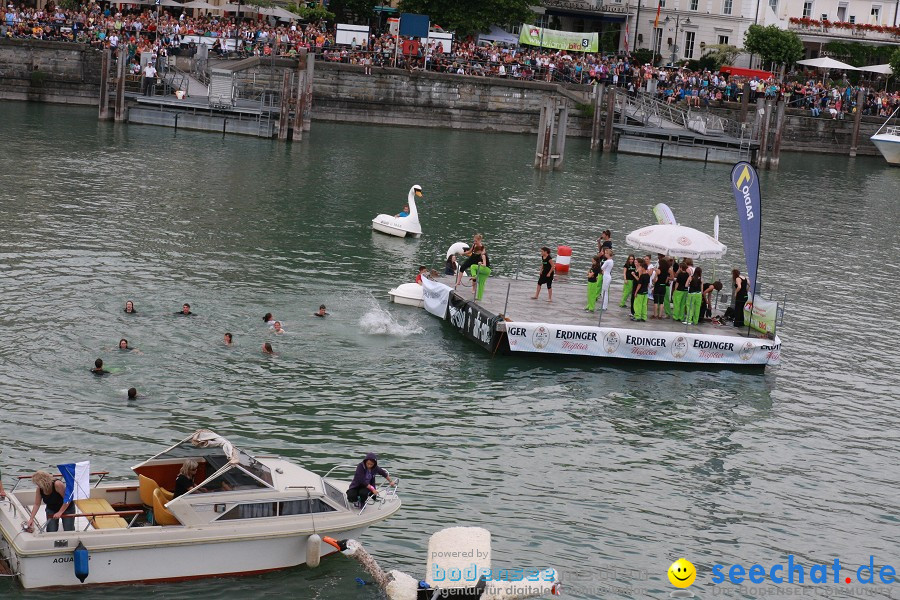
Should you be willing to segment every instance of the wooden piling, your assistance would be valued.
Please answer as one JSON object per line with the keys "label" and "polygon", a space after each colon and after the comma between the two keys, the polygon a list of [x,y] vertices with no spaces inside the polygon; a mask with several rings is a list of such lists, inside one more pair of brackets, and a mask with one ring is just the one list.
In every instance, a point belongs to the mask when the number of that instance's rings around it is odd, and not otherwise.
{"label": "wooden piling", "polygon": [[117,64],[116,93],[114,111],[114,121],[119,122],[126,120],[127,116],[125,108],[125,101],[124,97],[125,89],[125,82],[127,67],[127,48],[125,44],[120,44],[117,53]]}
{"label": "wooden piling", "polygon": [[775,127],[773,147],[771,155],[769,157],[769,169],[778,169],[780,158],[781,143],[782,139],[785,117],[785,102],[782,100],[777,103],[775,122]]}
{"label": "wooden piling", "polygon": [[768,165],[768,158],[769,154],[768,149],[770,121],[770,117],[772,110],[772,100],[764,101],[760,100],[763,106],[763,112],[760,127],[760,142],[758,160],[758,164],[760,168],[766,168]]}
{"label": "wooden piling", "polygon": [[111,60],[111,51],[107,47],[102,54],[100,81],[99,116],[99,120],[107,120],[110,118],[109,113],[109,72]]}
{"label": "wooden piling", "polygon": [[303,116],[306,93],[306,79],[307,71],[303,70],[296,71],[297,83],[295,87],[296,97],[294,105],[294,116],[292,132],[292,141],[302,141],[303,135]]}
{"label": "wooden piling", "polygon": [[304,102],[303,130],[308,132],[311,128],[311,114],[313,99],[313,85],[315,66],[315,53],[307,53],[307,59],[305,81],[305,88],[306,92]]}
{"label": "wooden piling", "polygon": [[280,100],[280,110],[279,114],[277,140],[286,140],[288,136],[289,122],[289,116],[291,104],[291,73],[285,70],[283,77]]}
{"label": "wooden piling", "polygon": [[553,162],[553,168],[556,170],[562,169],[564,161],[565,146],[567,133],[568,109],[568,105],[564,99],[559,109],[559,116],[556,134],[556,150],[555,152],[556,156]]}
{"label": "wooden piling", "polygon": [[550,118],[548,107],[549,102],[546,98],[541,106],[538,129],[538,136],[534,161],[534,168],[542,170],[546,168],[544,156],[545,141],[549,136],[548,122]]}
{"label": "wooden piling", "polygon": [[593,100],[593,106],[592,127],[590,148],[593,151],[600,149],[601,142],[602,122],[601,116],[602,114],[602,106],[605,84],[596,84],[594,88],[592,100]]}
{"label": "wooden piling", "polygon": [[866,97],[866,93],[864,89],[860,88],[858,92],[856,107],[856,112],[854,116],[854,123],[850,151],[849,156],[854,158],[857,154],[859,135],[862,113]]}
{"label": "wooden piling", "polygon": [[613,131],[613,127],[615,116],[615,105],[617,89],[612,86],[607,91],[606,114],[603,147],[603,151],[610,151],[612,147]]}

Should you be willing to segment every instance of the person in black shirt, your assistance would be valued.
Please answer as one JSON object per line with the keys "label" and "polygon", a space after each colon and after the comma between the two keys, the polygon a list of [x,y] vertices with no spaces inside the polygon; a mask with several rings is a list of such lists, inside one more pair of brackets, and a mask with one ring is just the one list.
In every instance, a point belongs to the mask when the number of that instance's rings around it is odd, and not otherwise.
{"label": "person in black shirt", "polygon": [[179,474],[175,481],[174,498],[181,496],[194,488],[194,479],[199,465],[195,459],[187,459],[183,464]]}
{"label": "person in black shirt", "polygon": [[[30,516],[24,528],[26,532],[32,532],[35,517],[42,503],[46,505],[46,532],[57,532],[61,516],[75,514],[75,503],[65,501],[66,487],[64,481],[54,479],[52,475],[44,471],[37,471],[31,478],[37,487]],[[63,519],[63,531],[74,531],[74,518]]]}
{"label": "person in black shirt", "polygon": [[647,269],[647,265],[644,259],[637,259],[636,282],[634,288],[633,315],[631,320],[645,322],[647,318],[648,292],[650,279],[650,275]]}
{"label": "person in black shirt", "polygon": [[191,308],[189,304],[185,303],[183,306],[181,311],[175,313],[176,315],[180,315],[189,316],[194,314],[191,312]]}
{"label": "person in black shirt", "polygon": [[125,304],[124,312],[132,314],[136,313],[136,311],[134,307],[134,303],[131,301],[127,301]]}
{"label": "person in black shirt", "polygon": [[732,277],[734,288],[734,327],[744,327],[744,307],[748,299],[748,291],[749,283],[747,277],[741,275],[739,269],[733,269],[732,273]]}
{"label": "person in black shirt", "polygon": [[99,358],[95,360],[95,367],[91,369],[92,373],[97,376],[101,376],[105,375],[110,372],[104,368],[102,359]]}
{"label": "person in black shirt", "polygon": [[712,318],[712,292],[715,291],[717,292],[722,290],[723,286],[720,280],[712,283],[708,282],[703,283],[701,297],[702,299],[700,320],[703,321]]}
{"label": "person in black shirt", "polygon": [[541,247],[541,267],[539,273],[539,277],[535,294],[531,299],[538,299],[542,285],[546,284],[548,293],[548,298],[547,302],[552,302],[552,285],[555,272],[555,262],[551,257],[551,250],[547,247]]}
{"label": "person in black shirt", "polygon": [[702,269],[698,266],[689,278],[688,285],[687,308],[685,315],[684,324],[698,324],[700,316],[701,306],[702,278]]}
{"label": "person in black shirt", "polygon": [[623,268],[623,289],[620,307],[624,307],[626,303],[626,300],[629,301],[630,311],[633,316],[633,304],[631,300],[633,297],[633,291],[635,280],[633,276],[635,269],[635,258],[633,254],[629,254]]}
{"label": "person in black shirt", "polygon": [[675,321],[685,321],[686,311],[687,288],[688,280],[690,276],[687,270],[687,263],[682,262],[675,277],[675,288],[673,294],[673,317]]}

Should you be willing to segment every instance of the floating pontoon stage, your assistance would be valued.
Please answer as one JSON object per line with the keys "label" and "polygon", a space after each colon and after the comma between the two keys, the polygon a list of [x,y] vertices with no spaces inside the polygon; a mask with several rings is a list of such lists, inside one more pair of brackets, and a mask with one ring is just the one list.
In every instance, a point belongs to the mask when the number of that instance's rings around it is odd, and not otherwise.
{"label": "floating pontoon stage", "polygon": [[[558,280],[553,283],[553,303],[547,303],[547,289],[542,289],[539,299],[531,299],[536,287],[536,280],[489,278],[482,300],[476,302],[469,287],[461,285],[450,295],[448,321],[464,335],[492,353],[517,354],[550,354],[608,359],[636,360],[711,366],[737,366],[761,368],[780,363],[781,342],[776,334],[772,340],[754,330],[748,335],[748,329],[709,323],[685,325],[670,318],[652,319],[653,303],[648,303],[648,321],[631,322],[629,307],[619,307],[622,291],[621,280],[611,287],[608,308],[603,314],[586,312],[586,285]],[[729,295],[723,293],[714,312],[722,314],[729,301]]]}

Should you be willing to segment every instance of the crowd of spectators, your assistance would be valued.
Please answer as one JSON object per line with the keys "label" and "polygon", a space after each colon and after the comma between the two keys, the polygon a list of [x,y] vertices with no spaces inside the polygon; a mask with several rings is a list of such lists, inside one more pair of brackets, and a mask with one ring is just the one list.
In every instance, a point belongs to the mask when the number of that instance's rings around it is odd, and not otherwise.
{"label": "crowd of spectators", "polygon": [[[137,57],[145,51],[164,56],[173,52],[193,52],[201,38],[214,39],[209,49],[220,56],[283,55],[292,56],[304,51],[313,52],[322,60],[363,65],[368,72],[374,67],[393,66],[467,75],[557,82],[579,85],[601,83],[618,86],[633,94],[646,91],[665,103],[700,108],[741,100],[748,83],[751,102],[760,96],[787,101],[790,107],[808,110],[811,115],[838,119],[856,110],[858,87],[842,81],[824,83],[812,73],[791,74],[784,83],[771,79],[740,77],[711,72],[637,64],[628,56],[559,51],[529,47],[478,44],[473,39],[455,40],[449,49],[440,41],[403,43],[398,50],[394,36],[384,32],[341,46],[335,44],[334,30],[321,23],[287,23],[252,13],[241,19],[199,11],[175,10],[115,5],[91,3],[78,10],[65,10],[50,4],[44,10],[7,5],[0,14],[0,32],[3,36],[80,42],[102,48],[127,47],[132,72],[138,73]],[[887,116],[900,104],[900,95],[867,88],[863,114]]]}

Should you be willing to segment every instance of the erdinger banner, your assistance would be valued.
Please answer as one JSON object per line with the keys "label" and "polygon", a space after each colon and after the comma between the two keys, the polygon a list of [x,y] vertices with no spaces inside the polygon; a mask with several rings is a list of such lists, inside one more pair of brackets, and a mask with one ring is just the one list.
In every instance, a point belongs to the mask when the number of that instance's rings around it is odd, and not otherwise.
{"label": "erdinger banner", "polygon": [[743,241],[748,276],[750,281],[750,294],[758,288],[757,274],[761,233],[761,199],[758,175],[755,169],[747,162],[739,162],[733,167],[731,178]]}
{"label": "erdinger banner", "polygon": [[778,364],[780,360],[780,340],[752,339],[730,336],[637,330],[522,322],[507,322],[508,344],[512,352],[548,353],[675,362],[710,363],[756,365]]}
{"label": "erdinger banner", "polygon": [[424,309],[430,313],[442,319],[446,319],[448,303],[452,288],[444,284],[430,280],[428,277],[422,277],[423,295]]}

